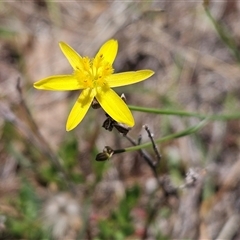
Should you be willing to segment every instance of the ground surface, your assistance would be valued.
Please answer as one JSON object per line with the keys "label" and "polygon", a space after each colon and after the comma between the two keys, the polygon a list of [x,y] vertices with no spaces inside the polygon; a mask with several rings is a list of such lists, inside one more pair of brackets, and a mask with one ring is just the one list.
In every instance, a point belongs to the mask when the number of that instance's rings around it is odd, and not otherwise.
{"label": "ground surface", "polygon": [[[128,104],[136,106],[185,111],[206,115],[239,115],[240,95],[240,68],[239,39],[240,4],[236,1],[210,1],[209,5],[205,4],[210,13],[206,12],[201,1],[67,1],[0,1],[0,236],[4,239],[41,239],[45,238],[66,239],[240,239],[240,156],[239,152],[240,138],[240,120],[211,121],[194,134],[156,144],[162,157],[158,166],[149,165],[149,161],[158,161],[152,147],[146,148],[142,155],[136,151],[115,155],[107,162],[96,162],[95,157],[107,145],[115,149],[133,146],[130,141],[115,130],[109,132],[101,127],[106,117],[101,110],[90,109],[82,123],[71,132],[65,132],[65,125],[68,114],[80,92],[61,92],[39,91],[32,87],[34,82],[50,75],[71,73],[72,69],[60,50],[57,42],[65,41],[82,55],[93,56],[102,44],[111,37],[119,41],[119,52],[114,65],[116,72],[144,69],[155,70],[155,75],[144,82],[116,89],[119,94],[125,93]],[[200,118],[162,115],[133,111],[136,124],[128,135],[136,141],[141,133],[143,142],[150,142],[149,138],[142,126],[146,123],[156,139],[179,132],[199,123]]]}

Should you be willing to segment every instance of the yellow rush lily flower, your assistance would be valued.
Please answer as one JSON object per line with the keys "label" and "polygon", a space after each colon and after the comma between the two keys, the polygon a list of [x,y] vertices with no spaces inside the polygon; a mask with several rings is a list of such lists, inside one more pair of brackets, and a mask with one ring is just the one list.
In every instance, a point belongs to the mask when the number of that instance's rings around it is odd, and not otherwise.
{"label": "yellow rush lily flower", "polygon": [[104,43],[94,58],[90,59],[87,57],[81,57],[77,52],[64,42],[59,43],[61,50],[73,68],[74,72],[70,75],[58,75],[47,77],[33,84],[35,88],[43,90],[82,90],[67,119],[66,130],[69,131],[76,127],[82,120],[91,105],[94,98],[96,98],[98,102],[106,113],[117,122],[125,124],[131,127],[134,126],[134,119],[127,105],[119,96],[116,92],[111,89],[113,87],[117,87],[136,83],[145,80],[154,74],[154,72],[150,70],[144,70],[119,73],[114,74],[114,70],[112,66],[116,56],[118,48],[118,41],[111,39]]}

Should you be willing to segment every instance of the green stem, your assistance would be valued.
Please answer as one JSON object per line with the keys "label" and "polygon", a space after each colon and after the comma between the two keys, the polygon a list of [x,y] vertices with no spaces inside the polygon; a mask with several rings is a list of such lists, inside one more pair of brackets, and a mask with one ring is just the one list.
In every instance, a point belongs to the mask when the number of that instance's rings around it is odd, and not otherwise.
{"label": "green stem", "polygon": [[205,9],[206,14],[213,24],[218,34],[221,39],[226,45],[229,49],[232,54],[237,60],[239,63],[240,61],[240,55],[238,49],[238,47],[234,38],[230,34],[228,30],[224,27],[224,25],[219,22],[216,21],[209,10],[208,6],[207,8],[206,6]]}
{"label": "green stem", "polygon": [[[209,121],[208,117],[207,119],[202,120],[199,124],[196,125],[186,129],[177,133],[171,134],[167,136],[160,138],[156,140],[155,139],[155,143],[160,143],[171,140],[173,139],[182,137],[188,135],[192,134],[198,131],[206,125]],[[152,146],[152,144],[151,142],[147,142],[147,143],[131,147],[123,149],[125,150],[125,152],[135,151],[138,150]]]}
{"label": "green stem", "polygon": [[169,115],[181,116],[188,117],[195,117],[201,119],[209,118],[208,119],[208,120],[212,120],[225,121],[229,120],[240,119],[240,113],[233,114],[219,115],[209,115],[196,113],[192,112],[188,112],[175,110],[161,109],[151,108],[141,107],[129,105],[129,109],[133,111],[143,112],[156,114]]}

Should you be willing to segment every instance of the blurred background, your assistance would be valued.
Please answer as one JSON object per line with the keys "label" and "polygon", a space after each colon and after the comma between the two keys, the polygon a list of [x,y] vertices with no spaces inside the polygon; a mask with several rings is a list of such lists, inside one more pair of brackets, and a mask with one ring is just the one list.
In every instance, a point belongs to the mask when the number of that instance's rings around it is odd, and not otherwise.
{"label": "blurred background", "polygon": [[[207,114],[235,114],[239,112],[240,96],[240,55],[239,51],[240,33],[240,4],[238,0],[225,1],[125,1],[63,1],[37,0],[33,1],[0,1],[0,239],[7,239],[217,239],[240,239],[240,157],[239,153],[240,137],[240,120],[213,121],[195,134],[157,144],[161,157],[158,166],[148,163],[157,161],[156,154],[151,146],[143,153],[131,152],[114,155],[108,162],[95,162],[95,157],[106,146],[117,149],[133,146],[129,139],[120,135],[115,129],[110,132],[101,127],[106,117],[102,110],[90,109],[81,124],[71,132],[65,132],[66,119],[78,95],[79,91],[63,92],[39,91],[33,88],[33,83],[47,76],[72,73],[72,69],[58,46],[59,41],[65,41],[83,56],[93,57],[103,43],[111,37],[119,41],[119,52],[114,64],[115,72],[145,69],[153,69],[156,75],[145,81],[137,84],[115,89],[119,94],[125,93],[128,104],[161,109],[170,109]],[[143,142],[150,142],[147,132],[141,127],[146,123],[155,139],[181,131],[198,123],[200,119],[176,116],[158,115],[133,111],[136,124],[128,135],[136,142],[141,134]]]}

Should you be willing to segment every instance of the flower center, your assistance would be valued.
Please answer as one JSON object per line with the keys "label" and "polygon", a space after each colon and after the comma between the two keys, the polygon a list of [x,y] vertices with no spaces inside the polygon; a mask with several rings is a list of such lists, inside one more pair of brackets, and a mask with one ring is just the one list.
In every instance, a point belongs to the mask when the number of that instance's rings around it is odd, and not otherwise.
{"label": "flower center", "polygon": [[103,55],[101,55],[91,59],[87,57],[83,57],[81,66],[75,70],[75,74],[82,85],[86,88],[94,88],[107,86],[107,84],[106,77],[112,74],[114,71],[111,64],[105,61]]}

